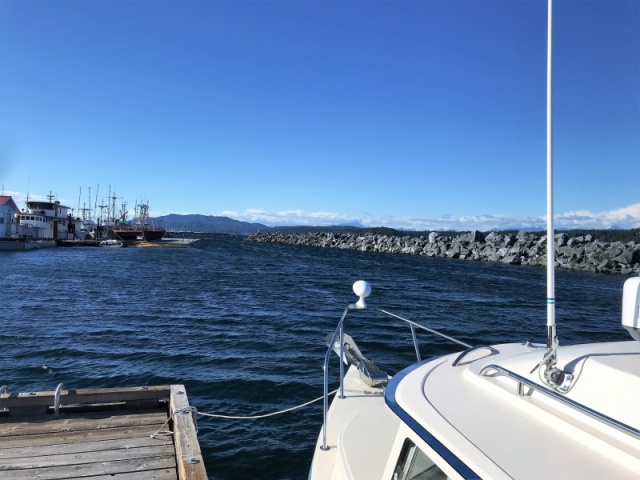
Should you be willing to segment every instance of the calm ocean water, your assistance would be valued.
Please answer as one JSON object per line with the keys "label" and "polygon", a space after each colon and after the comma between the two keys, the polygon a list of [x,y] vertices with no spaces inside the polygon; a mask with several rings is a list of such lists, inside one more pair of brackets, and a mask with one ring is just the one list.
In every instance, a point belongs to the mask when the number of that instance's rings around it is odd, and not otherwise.
{"label": "calm ocean water", "polygon": [[[531,339],[545,343],[545,269],[407,256],[366,253],[247,242],[240,237],[213,236],[188,249],[133,249],[61,248],[0,255],[2,286],[0,384],[17,391],[53,390],[62,381],[67,389],[185,383],[190,402],[202,412],[243,416],[267,413],[298,405],[322,395],[322,369],[325,335],[333,331],[346,305],[356,300],[350,287],[355,280],[366,279],[373,285],[368,309],[348,316],[345,329],[354,337],[364,354],[392,374],[414,360],[409,329],[377,313],[374,308],[384,308],[476,345]],[[260,420],[199,419],[199,438],[211,479],[306,479],[323,416],[320,402],[300,410]],[[561,344],[629,338],[619,323],[623,277],[559,271],[556,278],[558,332]],[[422,358],[458,349],[421,334]],[[332,378],[336,385],[337,359],[334,355]]]}

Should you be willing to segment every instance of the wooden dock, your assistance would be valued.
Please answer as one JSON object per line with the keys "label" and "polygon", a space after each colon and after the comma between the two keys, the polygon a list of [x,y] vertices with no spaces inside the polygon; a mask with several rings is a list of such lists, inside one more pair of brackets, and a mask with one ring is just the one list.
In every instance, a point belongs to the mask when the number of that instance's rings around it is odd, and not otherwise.
{"label": "wooden dock", "polygon": [[[156,479],[203,480],[207,477],[185,388],[181,385],[126,388],[71,390],[60,389],[56,406],[56,392],[0,393],[0,478],[23,479],[76,479],[89,477],[93,480],[141,480]],[[151,436],[160,429],[174,432]]]}

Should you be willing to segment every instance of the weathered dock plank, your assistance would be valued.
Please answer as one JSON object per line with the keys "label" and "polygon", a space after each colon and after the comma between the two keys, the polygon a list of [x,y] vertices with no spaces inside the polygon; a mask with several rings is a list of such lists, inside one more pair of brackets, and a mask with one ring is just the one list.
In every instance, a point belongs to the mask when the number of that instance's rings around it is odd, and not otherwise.
{"label": "weathered dock plank", "polygon": [[31,421],[25,421],[23,417],[15,417],[21,421],[16,421],[12,418],[8,420],[0,421],[0,436],[5,437],[17,435],[34,435],[38,434],[51,435],[59,433],[68,433],[90,431],[102,434],[103,430],[124,427],[147,426],[151,431],[156,424],[159,428],[167,419],[166,411],[158,411],[149,413],[145,411],[138,413],[104,412],[80,414],[65,414],[56,418],[51,415],[32,417]]}
{"label": "weathered dock plank", "polygon": [[119,447],[83,452],[60,453],[60,449],[43,448],[41,452],[33,453],[31,457],[5,458],[0,465],[0,472],[51,467],[67,467],[75,465],[82,465],[86,467],[92,464],[98,464],[104,468],[104,462],[117,464],[120,462],[130,460],[140,460],[144,461],[154,458],[171,458],[173,454],[173,446],[164,444],[150,447],[124,448]]}
{"label": "weathered dock plank", "polygon": [[[157,470],[148,470],[142,473],[135,472],[133,473],[127,473],[119,474],[116,478],[112,475],[99,475],[90,477],[90,480],[176,480],[176,472],[172,469],[159,469]],[[73,477],[76,478],[83,478],[81,477]]]}
{"label": "weathered dock plank", "polygon": [[[137,408],[141,401],[152,401],[169,397],[170,390],[169,386],[144,386],[113,389],[99,389],[65,390],[61,391],[61,404],[71,405],[86,404],[110,404],[124,403],[126,407],[128,402],[132,403],[133,408]],[[0,408],[10,409],[29,408],[40,409],[42,414],[47,413],[49,408],[53,407],[55,392],[51,391],[40,392],[6,393],[0,394]]]}
{"label": "weathered dock plank", "polygon": [[26,460],[24,459],[40,456],[47,456],[71,454],[77,454],[110,450],[131,449],[146,447],[151,447],[155,448],[166,447],[173,452],[173,443],[171,439],[166,437],[160,437],[152,438],[146,431],[147,435],[136,437],[123,437],[107,440],[67,443],[61,442],[59,438],[51,437],[52,442],[48,445],[31,445],[11,446],[11,442],[6,442],[7,446],[5,449],[3,441],[0,450],[0,469],[5,465],[11,464],[12,459]]}
{"label": "weathered dock plank", "polygon": [[173,415],[173,433],[176,451],[176,455],[178,474],[179,478],[187,478],[191,480],[203,480],[207,478],[207,474],[205,468],[191,413],[189,410],[189,404],[185,389],[182,385],[171,385],[170,410]]}
{"label": "weathered dock plank", "polygon": [[98,475],[98,478],[107,478],[120,480],[126,478],[133,480],[148,480],[153,478],[176,480],[175,460],[168,458],[154,458],[152,459],[137,459],[119,462],[117,466],[113,462],[107,465],[103,463],[40,468],[7,472],[0,471],[0,473],[13,480],[25,480],[42,479],[53,480],[90,478],[94,480]]}
{"label": "weathered dock plank", "polygon": [[[61,444],[68,444],[101,441],[117,440],[123,438],[127,438],[131,439],[150,435],[150,430],[156,430],[160,428],[162,424],[152,424],[132,427],[124,427],[95,430],[90,430],[67,432],[60,432],[56,435],[57,441]],[[42,434],[31,434],[26,436],[14,435],[10,438],[6,438],[6,443],[0,441],[0,459],[5,455],[4,450],[8,448],[35,447],[51,444],[51,435],[47,433]]]}

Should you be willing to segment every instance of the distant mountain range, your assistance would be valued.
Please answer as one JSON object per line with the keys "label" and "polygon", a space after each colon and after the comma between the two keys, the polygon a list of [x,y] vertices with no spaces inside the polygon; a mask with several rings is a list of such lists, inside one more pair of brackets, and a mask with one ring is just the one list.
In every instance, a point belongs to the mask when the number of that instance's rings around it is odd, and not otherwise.
{"label": "distant mountain range", "polygon": [[170,214],[163,216],[155,217],[150,219],[155,226],[162,226],[168,231],[180,231],[238,235],[250,235],[258,232],[273,231],[288,233],[330,232],[345,233],[365,230],[370,233],[384,233],[393,234],[397,230],[384,228],[365,228],[361,226],[340,225],[332,226],[286,226],[270,227],[263,224],[239,221],[228,217],[197,214]]}
{"label": "distant mountain range", "polygon": [[168,231],[180,231],[240,235],[250,235],[258,232],[273,231],[288,233],[330,232],[339,233],[344,233],[360,231],[366,231],[370,233],[380,233],[395,234],[396,230],[388,228],[366,228],[359,226],[340,225],[332,226],[286,226],[270,227],[263,224],[239,221],[228,217],[197,214],[171,214],[163,216],[155,217],[150,219],[155,226],[162,226]]}
{"label": "distant mountain range", "polygon": [[210,216],[198,214],[190,214],[186,215],[174,214],[170,214],[165,216],[156,217],[152,219],[154,226],[162,226],[168,231],[183,231],[196,232],[219,233],[238,235],[250,235],[259,231],[270,231],[274,229],[263,224],[244,222],[221,216]]}

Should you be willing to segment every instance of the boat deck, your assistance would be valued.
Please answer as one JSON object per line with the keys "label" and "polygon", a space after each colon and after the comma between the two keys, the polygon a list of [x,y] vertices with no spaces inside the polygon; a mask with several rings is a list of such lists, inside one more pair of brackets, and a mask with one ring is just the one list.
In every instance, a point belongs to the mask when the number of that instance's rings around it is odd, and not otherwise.
{"label": "boat deck", "polygon": [[[54,392],[0,393],[0,477],[16,479],[46,478],[51,479],[70,479],[79,478],[132,480],[137,479],[201,480],[207,477],[185,388],[181,385],[126,388],[74,390],[61,390],[57,416]],[[165,432],[152,437],[159,430]]]}

